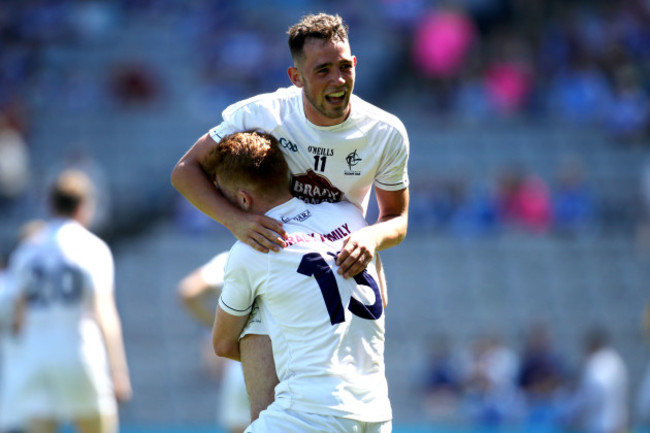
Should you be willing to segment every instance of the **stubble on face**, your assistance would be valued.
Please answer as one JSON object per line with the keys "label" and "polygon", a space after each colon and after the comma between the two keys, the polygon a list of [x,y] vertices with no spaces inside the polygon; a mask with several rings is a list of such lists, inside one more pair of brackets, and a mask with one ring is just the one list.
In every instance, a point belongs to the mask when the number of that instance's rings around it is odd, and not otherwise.
{"label": "stubble on face", "polygon": [[303,95],[305,102],[305,114],[312,123],[321,126],[329,126],[339,124],[346,119],[350,111],[350,100],[354,85],[356,59],[351,55],[348,41],[340,41],[334,42],[315,39],[310,39],[305,44],[303,51],[304,55],[297,66],[302,79]]}

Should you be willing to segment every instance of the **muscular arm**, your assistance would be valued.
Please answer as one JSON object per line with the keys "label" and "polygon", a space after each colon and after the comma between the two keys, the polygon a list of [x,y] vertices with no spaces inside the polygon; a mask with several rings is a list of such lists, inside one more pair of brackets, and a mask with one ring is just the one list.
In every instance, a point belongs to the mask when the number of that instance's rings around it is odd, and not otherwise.
{"label": "muscular arm", "polygon": [[214,351],[217,356],[229,358],[237,361],[241,361],[241,357],[239,347],[239,337],[248,320],[249,315],[240,316],[236,316],[228,313],[218,306],[212,332],[212,339]]}
{"label": "muscular arm", "polygon": [[177,163],[172,171],[171,178],[172,185],[195,207],[230,230],[235,237],[261,252],[267,252],[272,249],[276,251],[286,245],[282,238],[287,235],[279,222],[265,216],[246,213],[237,208],[224,198],[201,167],[200,162],[216,143],[207,133],[197,141]]}
{"label": "muscular arm", "polygon": [[128,401],[131,397],[132,391],[130,381],[130,377],[124,348],[121,324],[115,304],[113,293],[107,293],[105,294],[97,294],[95,300],[95,309],[99,325],[103,335],[114,385],[114,389],[116,397],[120,402]]}
{"label": "muscular arm", "polygon": [[409,188],[397,191],[389,191],[375,188],[375,194],[378,202],[379,214],[377,221],[373,224],[351,234],[346,240],[343,248],[337,259],[337,263],[340,267],[338,272],[347,278],[355,275],[362,271],[378,251],[392,247],[400,243],[406,235],[408,223]]}

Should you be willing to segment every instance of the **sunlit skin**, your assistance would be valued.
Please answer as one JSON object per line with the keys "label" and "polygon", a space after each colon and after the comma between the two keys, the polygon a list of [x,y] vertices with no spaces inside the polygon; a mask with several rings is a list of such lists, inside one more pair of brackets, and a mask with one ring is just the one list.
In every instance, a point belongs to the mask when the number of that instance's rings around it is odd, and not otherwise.
{"label": "sunlit skin", "polygon": [[343,122],[348,116],[350,112],[350,99],[353,90],[355,78],[356,57],[351,54],[349,43],[341,41],[332,42],[314,38],[308,38],[303,48],[303,54],[288,71],[289,76],[294,85],[303,89],[303,102],[305,114],[308,120],[319,126],[331,126]]}

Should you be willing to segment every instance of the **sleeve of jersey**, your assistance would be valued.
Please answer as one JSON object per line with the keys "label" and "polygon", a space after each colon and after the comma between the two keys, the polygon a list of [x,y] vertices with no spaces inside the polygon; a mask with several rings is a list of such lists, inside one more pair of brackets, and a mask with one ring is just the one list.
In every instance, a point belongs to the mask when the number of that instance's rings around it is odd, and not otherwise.
{"label": "sleeve of jersey", "polygon": [[114,260],[110,248],[102,240],[96,244],[95,251],[93,252],[91,272],[91,278],[93,282],[93,286],[97,293],[109,293],[113,291],[114,287]]}
{"label": "sleeve of jersey", "polygon": [[221,295],[219,299],[219,305],[225,312],[237,316],[242,316],[250,313],[255,296],[255,290],[258,284],[257,281],[259,278],[256,264],[260,261],[251,256],[252,249],[242,244],[236,244],[231,250],[228,259],[225,271],[224,284]]}
{"label": "sleeve of jersey", "polygon": [[274,98],[266,97],[260,95],[233,104],[226,108],[222,113],[223,122],[216,126],[209,131],[210,136],[217,142],[225,136],[236,132],[240,132],[249,130],[271,132],[279,122],[279,117],[280,108],[279,104]]}
{"label": "sleeve of jersey", "polygon": [[395,191],[408,187],[409,183],[408,173],[409,143],[408,136],[405,129],[395,129],[389,137],[382,156],[382,161],[377,175],[375,180],[377,187],[384,190]]}

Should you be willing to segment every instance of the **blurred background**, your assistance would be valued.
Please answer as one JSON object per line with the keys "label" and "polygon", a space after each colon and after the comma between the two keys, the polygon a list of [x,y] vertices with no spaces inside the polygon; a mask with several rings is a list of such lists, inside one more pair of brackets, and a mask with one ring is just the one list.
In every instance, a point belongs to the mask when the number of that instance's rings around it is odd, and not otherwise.
{"label": "blurred background", "polygon": [[109,242],[116,258],[117,295],[134,389],[134,399],[120,409],[123,432],[218,431],[216,412],[220,379],[205,354],[205,332],[181,308],[176,292],[179,279],[233,243],[232,234],[191,207],[169,184],[172,166],[196,139],[220,122],[220,111],[237,100],[288,85],[286,30],[304,14],[323,11],[340,14],[350,26],[351,51],[358,57],[356,94],[399,116],[408,129],[411,145],[411,198],[409,235],[400,246],[383,252],[389,287],[386,363],[397,432],[588,431],[575,414],[588,355],[587,343],[602,335],[623,361],[627,383],[623,405],[633,431],[647,431],[650,424],[650,385],[643,382],[650,360],[650,326],[644,324],[644,309],[650,300],[650,3],[646,0],[358,0],[243,0],[235,2],[215,0],[3,0],[0,5],[0,246],[6,255],[25,220],[45,216],[44,190],[62,168],[86,169],[99,187],[100,207],[94,230]]}

